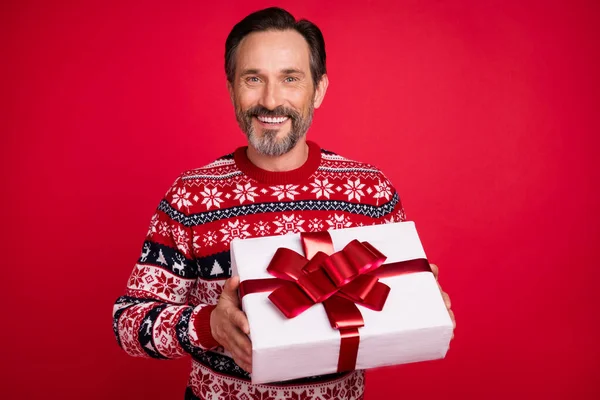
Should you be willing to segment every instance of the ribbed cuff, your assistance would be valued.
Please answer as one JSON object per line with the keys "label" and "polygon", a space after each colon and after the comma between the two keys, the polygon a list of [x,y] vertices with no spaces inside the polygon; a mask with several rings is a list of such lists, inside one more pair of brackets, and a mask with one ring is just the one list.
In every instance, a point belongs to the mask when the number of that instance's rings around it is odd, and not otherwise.
{"label": "ribbed cuff", "polygon": [[204,348],[208,350],[214,349],[220,345],[213,337],[211,333],[210,320],[210,316],[215,307],[214,305],[208,305],[200,309],[196,315],[193,322],[195,327],[198,340],[199,344]]}

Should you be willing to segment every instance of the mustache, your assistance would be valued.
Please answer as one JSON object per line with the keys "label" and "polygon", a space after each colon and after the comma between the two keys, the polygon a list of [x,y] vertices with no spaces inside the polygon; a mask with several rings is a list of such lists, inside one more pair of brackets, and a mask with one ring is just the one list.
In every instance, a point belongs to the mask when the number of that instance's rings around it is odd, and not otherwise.
{"label": "mustache", "polygon": [[259,105],[252,107],[245,111],[245,115],[249,118],[254,116],[273,117],[289,117],[294,120],[300,118],[300,113],[294,109],[282,106],[279,106],[271,110]]}

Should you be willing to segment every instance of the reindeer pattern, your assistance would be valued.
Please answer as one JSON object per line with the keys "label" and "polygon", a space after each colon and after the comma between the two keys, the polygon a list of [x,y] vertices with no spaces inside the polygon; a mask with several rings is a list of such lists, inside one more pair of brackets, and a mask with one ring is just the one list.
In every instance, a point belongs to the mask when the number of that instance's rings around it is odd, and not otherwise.
{"label": "reindeer pattern", "polygon": [[174,258],[172,258],[173,264],[173,271],[184,277],[185,277],[185,259],[186,258],[181,255],[176,253]]}

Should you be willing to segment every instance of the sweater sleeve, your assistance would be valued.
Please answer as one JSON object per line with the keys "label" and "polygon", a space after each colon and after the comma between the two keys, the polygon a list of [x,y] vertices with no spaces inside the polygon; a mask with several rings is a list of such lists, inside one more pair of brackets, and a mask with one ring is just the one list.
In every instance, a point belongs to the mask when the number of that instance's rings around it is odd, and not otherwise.
{"label": "sweater sleeve", "polygon": [[376,196],[380,201],[384,202],[384,206],[387,210],[384,215],[377,219],[376,224],[392,223],[397,222],[402,222],[406,220],[406,216],[402,202],[398,192],[387,177],[380,170],[378,178],[378,182],[375,187],[377,192]]}
{"label": "sweater sleeve", "polygon": [[197,269],[193,251],[193,234],[191,228],[186,225],[186,211],[191,203],[188,199],[190,194],[183,185],[181,178],[178,178],[163,198],[151,220],[150,227],[140,255],[127,282],[125,293],[116,300],[113,310],[113,329],[118,343],[124,351],[133,356],[166,359],[178,358],[190,354],[199,354],[218,345],[210,333],[210,314],[214,306],[205,304],[194,306],[188,305],[188,297],[197,279]]}

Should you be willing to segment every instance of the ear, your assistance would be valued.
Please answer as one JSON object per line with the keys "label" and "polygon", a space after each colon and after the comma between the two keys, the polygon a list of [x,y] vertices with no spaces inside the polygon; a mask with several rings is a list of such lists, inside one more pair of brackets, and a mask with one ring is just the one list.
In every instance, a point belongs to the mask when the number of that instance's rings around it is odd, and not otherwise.
{"label": "ear", "polygon": [[323,101],[324,98],[328,87],[329,82],[328,81],[328,77],[325,73],[321,78],[321,79],[317,85],[315,93],[314,106],[315,109],[318,109]]}
{"label": "ear", "polygon": [[234,99],[234,92],[232,84],[227,79],[227,90],[228,90],[231,103],[235,106]]}

